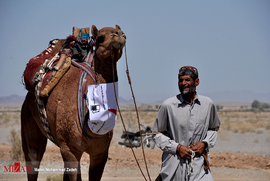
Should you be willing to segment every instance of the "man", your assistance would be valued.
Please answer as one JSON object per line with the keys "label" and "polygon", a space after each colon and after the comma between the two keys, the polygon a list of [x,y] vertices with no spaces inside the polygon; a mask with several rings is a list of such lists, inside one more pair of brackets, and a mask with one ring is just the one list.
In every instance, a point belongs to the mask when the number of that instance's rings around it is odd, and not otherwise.
{"label": "man", "polygon": [[154,124],[153,131],[155,134],[153,138],[157,146],[163,151],[162,160],[162,164],[160,174],[157,180],[168,181],[183,181],[202,180],[204,181],[213,180],[209,166],[209,148],[212,148],[215,144],[217,137],[217,131],[220,125],[220,121],[216,111],[215,106],[210,98],[196,94],[196,88],[199,84],[198,71],[195,67],[189,66],[185,66],[180,68],[178,76],[178,85],[181,94],[166,100],[161,105]]}

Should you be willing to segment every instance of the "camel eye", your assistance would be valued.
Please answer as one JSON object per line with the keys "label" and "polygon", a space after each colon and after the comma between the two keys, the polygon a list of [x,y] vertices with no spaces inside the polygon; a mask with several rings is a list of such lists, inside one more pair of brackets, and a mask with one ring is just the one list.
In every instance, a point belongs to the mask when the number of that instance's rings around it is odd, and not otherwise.
{"label": "camel eye", "polygon": [[106,36],[102,35],[98,37],[97,40],[99,43],[103,43],[105,38],[105,37]]}

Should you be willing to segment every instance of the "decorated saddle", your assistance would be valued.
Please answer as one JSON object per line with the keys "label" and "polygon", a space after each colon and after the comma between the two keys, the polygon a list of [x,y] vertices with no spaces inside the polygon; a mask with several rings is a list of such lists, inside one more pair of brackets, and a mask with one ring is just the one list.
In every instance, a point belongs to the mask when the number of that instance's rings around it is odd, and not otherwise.
{"label": "decorated saddle", "polygon": [[49,42],[49,46],[45,50],[35,57],[29,60],[23,75],[24,81],[25,86],[28,91],[35,94],[35,86],[38,82],[42,82],[38,92],[41,97],[47,97],[59,81],[69,68],[71,64],[71,59],[76,59],[82,61],[86,59],[87,54],[94,44],[94,40],[89,37],[89,27],[81,29],[73,26],[73,34],[67,37],[67,39],[55,39]]}
{"label": "decorated saddle", "polygon": [[[48,62],[45,61],[48,60],[54,59],[52,58],[56,57],[56,60],[55,60],[53,65],[51,66],[54,66],[56,62],[57,62],[59,57],[58,55],[59,51],[63,48],[65,40],[60,40],[56,39],[51,41],[50,40],[49,47],[45,49],[45,50],[35,57],[29,60],[29,62],[28,62],[25,70],[23,75],[24,81],[25,86],[28,91],[34,94],[35,84],[38,80],[38,79],[41,81],[42,76],[38,77],[37,78],[37,74],[43,66],[45,69],[45,67]],[[49,70],[45,70],[48,72],[46,73],[52,72]]]}

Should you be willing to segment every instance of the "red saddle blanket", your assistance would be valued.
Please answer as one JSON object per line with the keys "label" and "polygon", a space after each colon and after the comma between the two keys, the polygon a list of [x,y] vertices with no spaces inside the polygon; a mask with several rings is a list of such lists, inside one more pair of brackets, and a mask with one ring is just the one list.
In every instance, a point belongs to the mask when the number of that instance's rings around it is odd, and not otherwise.
{"label": "red saddle blanket", "polygon": [[[47,59],[49,60],[53,58],[55,55],[59,53],[59,52],[63,47],[65,40],[53,40],[52,42],[51,40],[49,47],[42,52],[40,54],[29,60],[29,62],[28,62],[23,75],[24,79],[25,86],[28,91],[34,94],[35,88],[35,82],[33,79],[36,74],[36,73],[40,71],[41,67]],[[52,78],[52,71],[49,70],[46,74],[43,79],[42,87],[41,91],[43,90],[45,86],[49,83]],[[55,60],[52,66],[57,63],[58,60]]]}

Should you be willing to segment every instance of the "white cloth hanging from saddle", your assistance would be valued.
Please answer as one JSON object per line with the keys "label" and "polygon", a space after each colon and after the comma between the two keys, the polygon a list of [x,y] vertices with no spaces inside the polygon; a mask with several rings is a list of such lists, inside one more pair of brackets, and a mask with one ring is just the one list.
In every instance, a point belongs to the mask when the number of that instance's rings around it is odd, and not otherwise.
{"label": "white cloth hanging from saddle", "polygon": [[[88,86],[88,91],[87,96],[88,102],[89,116],[88,125],[90,129],[93,133],[100,134],[100,135],[105,134],[113,129],[115,125],[116,120],[117,106],[114,89],[114,87],[113,83],[105,83],[107,84],[89,85]],[[115,87],[117,98],[118,96],[118,82],[115,82]]]}

